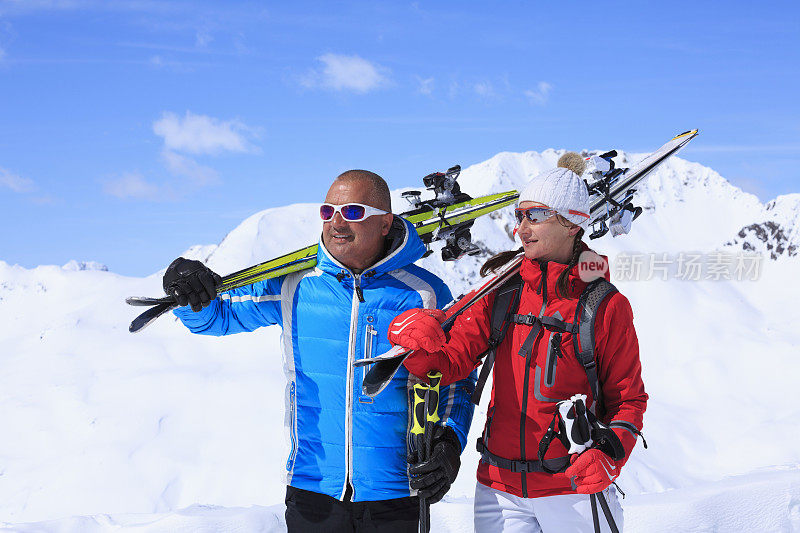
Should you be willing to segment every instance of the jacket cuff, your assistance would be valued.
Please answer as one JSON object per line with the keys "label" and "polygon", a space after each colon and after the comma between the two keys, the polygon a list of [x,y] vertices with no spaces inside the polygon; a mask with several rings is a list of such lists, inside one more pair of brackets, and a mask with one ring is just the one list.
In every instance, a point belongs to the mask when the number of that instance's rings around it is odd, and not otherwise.
{"label": "jacket cuff", "polygon": [[636,426],[629,422],[620,420],[614,420],[609,423],[609,426],[619,439],[622,444],[625,451],[625,457],[617,463],[621,466],[628,460],[637,441],[638,436],[642,433]]}
{"label": "jacket cuff", "polygon": [[448,425],[442,426],[443,430],[438,439],[439,441],[443,440],[451,443],[459,452],[463,451],[464,447],[454,428]]}

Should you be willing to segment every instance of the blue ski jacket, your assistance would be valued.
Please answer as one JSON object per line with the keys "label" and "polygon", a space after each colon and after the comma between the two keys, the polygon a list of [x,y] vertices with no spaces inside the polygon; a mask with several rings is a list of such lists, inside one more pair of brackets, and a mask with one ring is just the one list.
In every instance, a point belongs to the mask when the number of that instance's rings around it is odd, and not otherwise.
{"label": "blue ski jacket", "polygon": [[[352,486],[352,501],[385,500],[413,495],[407,471],[407,432],[410,422],[409,398],[414,379],[403,365],[382,393],[373,398],[362,394],[362,381],[369,367],[354,368],[353,361],[382,353],[392,348],[386,337],[389,324],[399,313],[412,308],[441,308],[451,300],[450,291],[441,279],[412,263],[422,257],[425,247],[411,224],[397,216],[387,238],[388,252],[383,260],[356,276],[328,253],[320,239],[316,267],[225,292],[197,314],[186,306],[174,312],[192,332],[216,336],[248,331],[272,324],[281,324],[284,370],[287,378],[285,422],[292,445],[286,463],[286,482],[291,486],[343,499],[348,483]],[[439,408],[441,423],[454,429],[464,449],[474,409],[470,399],[476,378],[474,370],[469,377],[441,390]]]}

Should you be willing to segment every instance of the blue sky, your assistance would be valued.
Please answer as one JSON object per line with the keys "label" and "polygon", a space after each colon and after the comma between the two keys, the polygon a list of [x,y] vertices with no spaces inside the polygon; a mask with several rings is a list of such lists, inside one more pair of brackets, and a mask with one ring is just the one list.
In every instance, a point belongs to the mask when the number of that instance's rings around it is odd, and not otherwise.
{"label": "blue sky", "polygon": [[800,189],[800,8],[793,2],[220,2],[49,0],[0,0],[0,260],[25,266],[65,263],[71,259],[100,261],[123,275],[148,275],[194,244],[217,243],[245,217],[267,207],[321,200],[332,178],[348,168],[367,168],[384,176],[393,188],[418,184],[422,175],[459,163],[466,167],[502,151],[597,148],[647,152],[678,132],[700,127],[701,135],[682,156],[714,168],[735,184],[765,200]]}

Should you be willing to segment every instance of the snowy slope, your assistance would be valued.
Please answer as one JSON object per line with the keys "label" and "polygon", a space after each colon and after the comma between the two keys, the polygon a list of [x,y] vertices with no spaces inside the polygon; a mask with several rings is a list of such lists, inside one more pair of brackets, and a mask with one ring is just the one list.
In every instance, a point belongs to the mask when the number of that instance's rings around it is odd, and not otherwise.
{"label": "snowy slope", "polygon": [[[11,528],[18,531],[205,530],[280,530],[282,521],[283,389],[278,327],[226,338],[191,336],[169,316],[136,335],[127,334],[127,324],[136,312],[122,303],[125,296],[160,294],[160,275],[129,279],[106,271],[102,265],[81,263],[25,269],[0,262],[0,425],[7,437],[0,440],[0,523],[39,523]],[[800,260],[789,251],[799,242],[800,195],[785,195],[765,205],[702,165],[674,158],[649,179],[636,198],[647,210],[625,238],[605,237],[589,244],[614,262],[625,254],[699,252],[751,250],[767,253],[756,281],[627,280],[611,278],[632,302],[650,402],[644,425],[650,450],[637,447],[621,478],[629,531],[682,530],[695,523],[700,531],[750,531],[760,523],[765,531],[789,531],[800,526],[799,452],[800,411],[793,393],[799,373],[796,355],[800,342],[797,280]],[[231,231],[219,245],[197,245],[183,255],[202,259],[220,273],[230,272],[314,242],[320,231],[315,204],[301,204],[258,212]],[[502,154],[462,171],[462,189],[476,195],[522,187],[531,176],[553,166],[563,150]],[[469,528],[477,455],[471,445],[463,457],[462,473],[444,503],[434,507],[434,521],[450,532]],[[477,221],[472,234],[481,247],[492,252],[511,248],[512,215],[509,210]],[[421,263],[444,278],[457,294],[475,280],[480,257],[443,264],[434,254]],[[777,253],[779,240],[766,242],[742,229],[771,222],[781,225],[783,252]],[[471,439],[478,437],[485,415],[485,404],[477,408]],[[642,156],[621,154],[617,162],[629,164]],[[395,191],[395,212],[407,207]],[[745,508],[740,521],[730,517]],[[769,509],[772,522],[759,509]]]}

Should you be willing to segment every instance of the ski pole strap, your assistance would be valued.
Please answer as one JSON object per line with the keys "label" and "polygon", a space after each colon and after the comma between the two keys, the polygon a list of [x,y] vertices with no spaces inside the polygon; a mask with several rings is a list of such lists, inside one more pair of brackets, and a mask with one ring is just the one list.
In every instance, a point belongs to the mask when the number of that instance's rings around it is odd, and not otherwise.
{"label": "ski pole strap", "polygon": [[539,463],[543,465],[543,471],[552,474],[558,473],[566,469],[569,463],[569,456],[564,457],[565,461],[562,467],[553,470],[544,458],[554,438],[558,438],[568,451],[570,447],[569,440],[559,430],[558,424],[559,418],[559,413],[557,409],[549,426],[539,443],[538,458],[539,456]]}
{"label": "ski pole strap", "polygon": [[530,473],[540,472],[555,473],[565,470],[569,463],[569,457],[565,456],[551,459],[547,459],[544,463],[538,460],[512,460],[501,457],[491,453],[485,445],[482,438],[478,438],[476,445],[476,449],[481,455],[481,460],[489,465],[508,470],[512,472],[519,473],[523,472]]}

